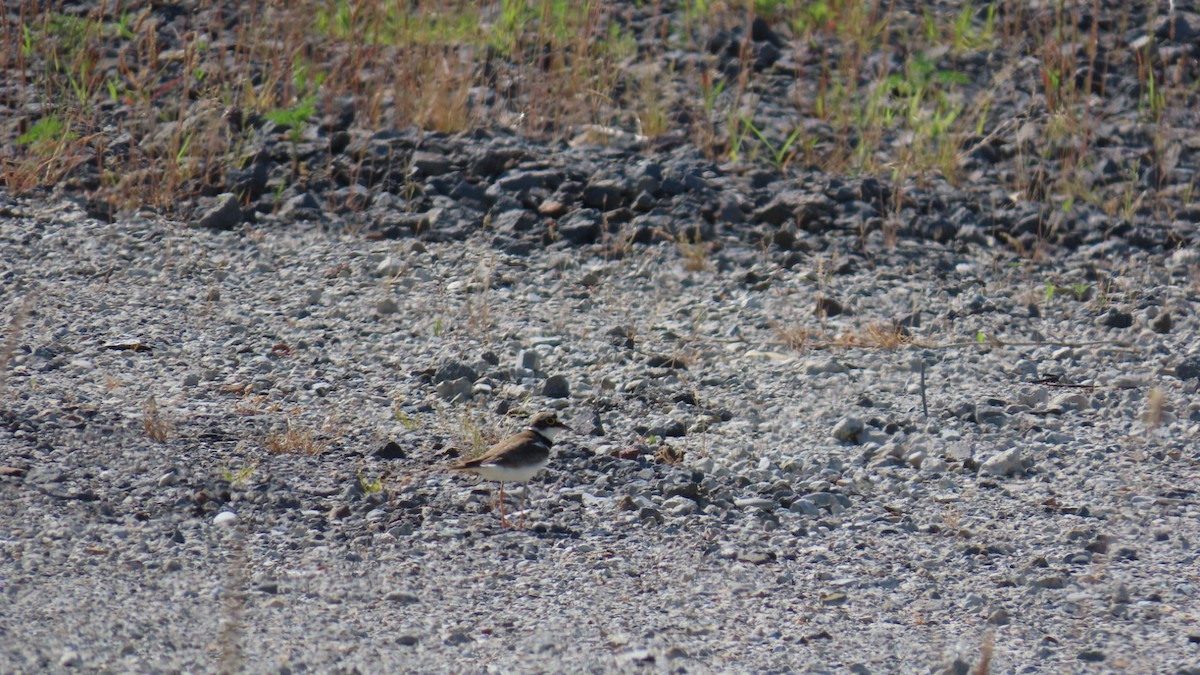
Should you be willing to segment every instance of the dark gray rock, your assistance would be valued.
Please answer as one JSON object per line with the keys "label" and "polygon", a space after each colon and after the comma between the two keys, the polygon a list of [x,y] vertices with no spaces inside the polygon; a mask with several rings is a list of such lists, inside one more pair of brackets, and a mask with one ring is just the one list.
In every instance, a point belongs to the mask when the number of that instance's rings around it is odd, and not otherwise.
{"label": "dark gray rock", "polygon": [[1182,360],[1175,367],[1176,376],[1182,380],[1187,380],[1200,379],[1200,357],[1193,357]]}
{"label": "dark gray rock", "polygon": [[321,206],[311,192],[304,192],[288,198],[279,209],[277,215],[286,221],[309,220],[318,220],[321,215]]}
{"label": "dark gray rock", "polygon": [[524,154],[521,150],[514,148],[502,148],[486,147],[471,160],[468,170],[473,175],[486,178],[490,178],[500,174],[518,161]]}
{"label": "dark gray rock", "polygon": [[672,418],[665,418],[657,420],[647,427],[642,435],[647,437],[656,436],[660,438],[675,437],[682,437],[686,435],[687,431],[686,425],[683,421]]}
{"label": "dark gray rock", "polygon": [[1151,329],[1158,333],[1169,333],[1173,326],[1172,312],[1165,310],[1160,310],[1151,322]]}
{"label": "dark gray rock", "polygon": [[824,195],[791,190],[776,195],[765,205],[754,212],[753,221],[777,226],[792,221],[800,228],[815,232],[826,231],[831,225],[835,209],[833,201]]}
{"label": "dark gray rock", "polygon": [[197,226],[217,230],[232,230],[243,222],[243,214],[236,195],[226,194],[218,198],[219,203],[204,214],[197,222]]}
{"label": "dark gray rock", "polygon": [[432,152],[418,151],[413,153],[410,161],[412,168],[418,176],[438,176],[446,173],[450,171],[453,165],[446,153],[438,153]]}
{"label": "dark gray rock", "polygon": [[512,235],[528,232],[535,229],[540,223],[540,218],[532,212],[524,210],[514,210],[500,213],[491,218],[490,223],[493,229],[501,233]]}
{"label": "dark gray rock", "polygon": [[607,211],[624,205],[627,188],[624,182],[615,180],[597,180],[590,183],[584,188],[581,199],[584,205],[598,210]]}
{"label": "dark gray rock", "polygon": [[1129,328],[1133,323],[1133,316],[1128,312],[1117,310],[1111,310],[1103,315],[1099,320],[1102,325],[1114,328]]}
{"label": "dark gray rock", "polygon": [[552,170],[537,170],[533,171],[517,170],[511,170],[500,177],[488,190],[488,194],[498,196],[502,194],[515,195],[537,189],[545,189],[553,192],[564,180],[562,173]]}
{"label": "dark gray rock", "polygon": [[382,446],[378,448],[372,453],[376,458],[383,459],[403,459],[408,456],[403,447],[394,441],[389,441]]}
{"label": "dark gray rock", "polygon": [[547,378],[543,384],[541,395],[551,398],[568,398],[570,394],[568,379],[562,375],[554,375]]}
{"label": "dark gray rock", "polygon": [[593,244],[600,236],[602,223],[601,214],[591,209],[580,209],[571,214],[559,223],[557,232],[560,238],[576,245]]}
{"label": "dark gray rock", "polygon": [[435,384],[457,379],[464,378],[472,382],[478,379],[477,371],[469,365],[456,361],[452,361],[443,364],[436,370],[433,376],[433,381]]}

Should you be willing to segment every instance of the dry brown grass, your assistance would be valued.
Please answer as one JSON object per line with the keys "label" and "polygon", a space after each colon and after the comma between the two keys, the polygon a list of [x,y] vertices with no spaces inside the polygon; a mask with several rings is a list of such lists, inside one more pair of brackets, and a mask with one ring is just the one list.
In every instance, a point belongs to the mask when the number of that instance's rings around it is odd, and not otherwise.
{"label": "dry brown grass", "polygon": [[860,347],[877,348],[891,351],[897,350],[911,342],[911,336],[903,329],[890,322],[872,322],[859,330],[849,330],[842,333],[833,340],[833,344],[842,347]]}
{"label": "dry brown grass", "polygon": [[776,322],[771,324],[782,344],[793,350],[801,352],[809,350],[816,344],[823,342],[824,331]]}
{"label": "dry brown grass", "polygon": [[682,463],[686,455],[686,451],[682,448],[671,446],[664,442],[660,442],[656,450],[654,457],[656,461],[665,464],[676,465]]}
{"label": "dry brown grass", "polygon": [[993,654],[994,648],[994,640],[993,636],[990,632],[985,635],[980,648],[981,654],[979,663],[972,672],[972,675],[988,675]]}
{"label": "dry brown grass", "polygon": [[1150,430],[1158,429],[1164,422],[1166,410],[1166,392],[1160,387],[1153,387],[1147,395],[1147,408],[1142,417],[1144,425]]}
{"label": "dry brown grass", "polygon": [[[1103,55],[1097,20],[1085,29],[1063,8],[1020,4],[932,5],[920,15],[878,0],[815,3],[681,2],[653,25],[631,24],[628,3],[534,1],[481,5],[455,0],[356,3],[307,0],[289,3],[246,3],[236,28],[215,40],[206,26],[164,41],[160,13],[137,3],[91,3],[84,12],[64,11],[59,4],[18,0],[0,14],[0,72],[47,110],[41,118],[17,119],[1,129],[0,178],[14,194],[70,182],[85,161],[99,168],[101,185],[83,188],[118,207],[149,206],[166,209],[228,186],[228,173],[241,169],[262,144],[255,134],[304,135],[325,118],[352,108],[357,132],[413,127],[449,133],[498,124],[537,138],[564,139],[588,125],[653,135],[684,134],[713,159],[770,163],[784,172],[800,158],[828,172],[888,175],[897,196],[936,179],[956,183],[969,151],[993,136],[1013,137],[1010,116],[990,109],[1017,80],[1041,83],[1029,113],[1062,169],[1054,177],[1043,176],[1041,157],[1029,156],[1036,169],[1013,176],[1013,194],[1085,200],[1124,215],[1158,200],[1132,178],[1103,185],[1090,184],[1095,137],[1112,95],[1091,74],[1123,67],[1141,84],[1140,114],[1152,127],[1152,163],[1169,173],[1178,161],[1176,136],[1187,131],[1194,89],[1183,68],[1161,67],[1146,46],[1120,56]],[[760,15],[788,41],[802,67],[788,111],[794,119],[818,121],[832,131],[819,136],[759,115],[763,73],[745,66],[755,61],[750,39],[738,45],[740,69],[718,73],[713,64],[662,71],[662,55],[669,47],[702,52],[719,31],[742,28]],[[291,179],[369,175],[361,157],[295,157]],[[1139,12],[1131,6],[1110,10],[1117,24],[1132,29]],[[255,127],[250,120],[274,117],[290,123]],[[826,59],[806,58],[813,48],[830,50]],[[201,1],[196,16],[208,18],[211,4]],[[981,59],[992,65],[981,73],[970,68]]]}
{"label": "dry brown grass", "polygon": [[771,323],[780,343],[791,349],[802,352],[807,350],[832,348],[843,349],[857,348],[880,349],[892,351],[900,349],[912,343],[912,337],[905,329],[891,322],[883,321],[874,321],[862,327],[847,329],[833,336],[826,330],[776,322]]}
{"label": "dry brown grass", "polygon": [[265,394],[246,393],[244,384],[232,384],[221,387],[221,393],[240,394],[238,401],[233,406],[232,412],[241,415],[257,415],[265,413],[282,411],[282,407]]}
{"label": "dry brown grass", "polygon": [[686,238],[681,239],[677,244],[683,263],[684,270],[691,272],[701,272],[709,269],[709,259],[711,247],[710,243],[701,241],[698,237],[693,240]]}
{"label": "dry brown grass", "polygon": [[866,327],[867,344],[889,350],[896,350],[911,342],[911,337],[903,328],[888,322],[875,322]]}
{"label": "dry brown grass", "polygon": [[469,406],[452,415],[444,411],[439,414],[439,426],[448,430],[453,439],[452,446],[459,449],[462,459],[470,459],[480,456],[494,444],[512,432],[511,424],[490,423],[485,416]]}
{"label": "dry brown grass", "polygon": [[155,399],[152,395],[147,400],[142,420],[144,435],[153,440],[159,442],[166,442],[174,435],[174,424],[159,408]]}
{"label": "dry brown grass", "polygon": [[317,433],[311,430],[299,427],[289,418],[286,431],[280,432],[275,432],[267,436],[263,442],[264,449],[273,454],[290,454],[317,455],[322,453],[328,447],[328,442],[320,438]]}

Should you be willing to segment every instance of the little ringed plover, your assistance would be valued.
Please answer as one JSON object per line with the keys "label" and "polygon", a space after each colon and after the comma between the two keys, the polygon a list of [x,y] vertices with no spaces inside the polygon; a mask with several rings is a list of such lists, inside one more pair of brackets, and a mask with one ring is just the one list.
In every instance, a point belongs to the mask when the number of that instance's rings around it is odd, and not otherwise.
{"label": "little ringed plover", "polygon": [[[481,456],[450,466],[451,470],[472,472],[487,480],[499,482],[498,506],[502,525],[507,526],[503,501],[505,482],[526,483],[548,464],[551,447],[556,436],[568,428],[557,420],[554,412],[542,412],[533,416],[525,428],[492,446]],[[523,494],[522,505],[523,509],[525,498]]]}

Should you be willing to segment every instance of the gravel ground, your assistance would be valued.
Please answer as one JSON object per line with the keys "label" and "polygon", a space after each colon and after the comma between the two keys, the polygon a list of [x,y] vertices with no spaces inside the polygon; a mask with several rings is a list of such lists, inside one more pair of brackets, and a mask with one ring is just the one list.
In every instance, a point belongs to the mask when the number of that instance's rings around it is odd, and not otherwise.
{"label": "gravel ground", "polygon": [[[759,16],[695,22],[682,3],[608,3],[593,17],[632,49],[593,102],[599,126],[580,123],[515,53],[473,62],[467,44],[428,46],[467,61],[469,129],[452,134],[419,129],[406,117],[403,80],[365,66],[340,86],[342,44],[269,5],[249,33],[235,30],[243,2],[157,3],[138,12],[130,44],[119,5],[67,4],[7,46],[0,96],[3,178],[0,200],[0,672],[462,673],[467,672],[877,673],[1090,672],[1200,673],[1200,399],[1197,75],[1200,18],[1182,3],[1000,3],[964,13],[952,3],[893,2],[860,25],[879,31],[859,40],[825,21],[814,30]],[[490,484],[443,470],[549,408],[571,427],[527,493],[526,529],[501,528]],[[286,56],[328,74],[310,119],[274,122],[227,80],[289,70],[269,49],[225,49],[273,29],[308,40]],[[69,116],[70,147],[24,140],[76,86],[57,62],[94,68],[95,99]],[[637,98],[648,82],[662,85],[663,133],[641,136]],[[414,64],[404,45],[374,45],[370,64]],[[527,116],[548,98],[565,109],[545,120]],[[873,106],[894,125],[839,114]],[[234,56],[189,69],[180,55]]]}
{"label": "gravel ground", "polygon": [[[989,653],[993,672],[1200,672],[1196,544],[1200,539],[1196,253],[1143,251],[1115,243],[1104,259],[1085,249],[1038,262],[989,245],[826,237],[827,247],[785,268],[737,238],[718,239],[703,260],[674,244],[633,245],[618,258],[602,245],[511,254],[480,237],[457,242],[375,241],[309,224],[221,233],[144,216],[97,224],[71,203],[7,200],[0,228],[7,369],[0,398],[0,671],[7,672],[899,672],[966,672]],[[492,486],[438,470],[470,447],[518,427],[525,414],[555,408],[572,428],[531,490],[526,530],[503,529],[491,508]]]}

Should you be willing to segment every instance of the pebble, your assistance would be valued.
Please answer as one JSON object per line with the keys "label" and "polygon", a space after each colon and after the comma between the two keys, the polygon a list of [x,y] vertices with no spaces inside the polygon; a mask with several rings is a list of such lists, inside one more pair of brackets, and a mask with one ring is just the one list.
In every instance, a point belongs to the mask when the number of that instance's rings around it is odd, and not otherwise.
{"label": "pebble", "polygon": [[440,382],[436,385],[436,392],[441,399],[452,402],[467,400],[471,398],[474,390],[474,386],[472,380],[464,377],[454,380],[448,380]]}
{"label": "pebble", "polygon": [[806,498],[801,498],[793,501],[789,507],[790,510],[796,513],[800,513],[812,517],[817,517],[821,515],[821,512],[817,505],[810,499]]}
{"label": "pebble", "polygon": [[802,362],[801,369],[804,374],[809,376],[816,375],[845,373],[849,371],[846,366],[832,359],[815,359]]}
{"label": "pebble", "polygon": [[68,649],[63,651],[58,661],[59,667],[68,668],[75,668],[82,665],[82,659],[79,653],[73,650]]}
{"label": "pebble", "polygon": [[674,517],[686,516],[695,513],[698,507],[697,503],[691,499],[681,496],[675,496],[664,501],[661,506],[663,511]]}
{"label": "pebble", "polygon": [[747,509],[764,509],[769,510],[777,508],[779,505],[777,501],[770,499],[754,497],[756,498],[740,498],[733,500],[736,507]]}
{"label": "pebble", "polygon": [[231,230],[238,226],[243,220],[243,214],[236,195],[227,193],[218,196],[216,205],[212,207],[201,216],[196,223],[200,227],[218,230]]}
{"label": "pebble", "polygon": [[1179,362],[1175,367],[1175,375],[1181,380],[1193,380],[1200,379],[1200,357],[1189,357]]}
{"label": "pebble", "polygon": [[420,599],[415,595],[408,593],[397,591],[390,591],[385,597],[386,600],[404,605],[420,603]]}
{"label": "pebble", "polygon": [[1091,403],[1087,397],[1081,394],[1073,393],[1064,393],[1052,398],[1047,406],[1047,410],[1060,413],[1064,412],[1079,411],[1087,409],[1091,407]]}
{"label": "pebble", "polygon": [[833,437],[840,441],[851,443],[856,442],[860,433],[865,426],[861,418],[847,416],[839,420],[832,430]]}
{"label": "pebble", "polygon": [[652,522],[656,524],[663,524],[665,519],[659,510],[651,507],[643,507],[638,510],[638,519],[644,522]]}
{"label": "pebble", "polygon": [[980,465],[980,472],[996,476],[1009,476],[1024,469],[1022,452],[1020,448],[1011,448],[992,455]]}
{"label": "pebble", "polygon": [[621,653],[618,657],[619,661],[634,663],[649,663],[655,661],[653,654],[647,649],[633,649]]}
{"label": "pebble", "polygon": [[536,373],[539,369],[540,365],[540,356],[535,350],[529,349],[524,349],[518,352],[516,363],[516,368],[532,373]]}
{"label": "pebble", "polygon": [[542,396],[549,398],[569,398],[570,392],[568,381],[566,377],[562,375],[554,375],[547,378],[542,387]]}
{"label": "pebble", "polygon": [[1172,330],[1173,324],[1172,313],[1168,311],[1159,313],[1150,323],[1151,328],[1158,334],[1168,333]]}

